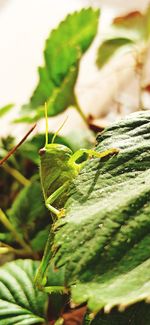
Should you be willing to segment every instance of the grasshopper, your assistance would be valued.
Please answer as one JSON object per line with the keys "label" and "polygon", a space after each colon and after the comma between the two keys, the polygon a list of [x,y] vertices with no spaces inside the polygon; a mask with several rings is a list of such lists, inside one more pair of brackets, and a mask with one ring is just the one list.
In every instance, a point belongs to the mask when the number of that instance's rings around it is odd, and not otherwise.
{"label": "grasshopper", "polygon": [[[78,159],[82,157],[84,153],[87,155],[87,159],[93,157],[102,158],[109,155],[118,153],[118,149],[112,148],[100,153],[92,149],[80,149],[74,153],[67,146],[60,144],[54,143],[55,138],[60,129],[56,132],[53,138],[51,143],[48,143],[48,125],[47,108],[45,104],[46,133],[45,146],[39,150],[40,158],[40,175],[43,192],[46,207],[58,218],[65,216],[65,211],[63,207],[67,199],[67,190],[72,181],[78,174],[81,169],[84,165],[85,161],[81,163],[77,163]],[[62,208],[58,209],[57,205]],[[64,124],[61,126],[61,129]]]}
{"label": "grasshopper", "polygon": [[[86,162],[77,163],[78,159],[82,157],[84,153],[87,155],[87,159],[92,157],[101,158],[114,154],[118,154],[118,149],[112,148],[100,153],[92,149],[80,149],[74,153],[67,147],[65,145],[54,143],[55,138],[60,129],[56,133],[53,138],[51,143],[48,143],[48,125],[47,108],[45,104],[46,135],[45,133],[45,146],[39,151],[40,157],[40,175],[44,198],[46,207],[48,208],[56,220],[65,216],[65,212],[64,205],[67,199],[67,194],[69,186],[76,177]],[[42,261],[36,275],[35,279],[35,283],[38,288],[47,292],[57,291],[64,291],[64,287],[45,287],[46,279],[45,275],[48,267],[49,262],[52,256],[51,247],[52,238],[50,236],[47,243]]]}

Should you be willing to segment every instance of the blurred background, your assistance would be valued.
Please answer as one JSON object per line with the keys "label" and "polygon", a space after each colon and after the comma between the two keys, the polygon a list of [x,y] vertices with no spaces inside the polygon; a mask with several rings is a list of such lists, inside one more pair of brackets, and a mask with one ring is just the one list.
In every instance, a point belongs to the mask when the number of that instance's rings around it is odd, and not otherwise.
{"label": "blurred background", "polygon": [[[26,125],[10,125],[9,123],[13,118],[17,116],[19,107],[28,101],[37,83],[38,79],[37,67],[43,63],[43,50],[45,41],[49,34],[51,29],[55,28],[62,19],[69,13],[87,6],[93,6],[101,8],[101,14],[99,28],[99,32],[92,46],[83,57],[81,64],[80,73],[76,87],[76,91],[81,106],[85,114],[90,114],[94,111],[95,119],[101,119],[101,124],[105,126],[114,120],[128,113],[138,109],[138,81],[135,77],[135,58],[129,51],[124,55],[113,59],[101,70],[97,69],[95,62],[95,52],[101,40],[106,37],[108,32],[110,23],[114,17],[127,14],[128,12],[137,10],[144,11],[149,3],[149,0],[135,0],[131,1],[115,0],[71,0],[69,1],[63,0],[0,0],[0,38],[1,42],[0,49],[0,107],[9,103],[15,103],[15,108],[6,116],[1,118],[0,127],[0,135],[2,136],[8,133],[8,127],[14,136],[26,129]],[[83,123],[78,115],[74,110],[69,110],[69,122],[66,126],[65,130],[71,129]],[[54,130],[62,118],[59,116],[52,119],[51,125]],[[144,77],[145,82],[149,84],[149,74],[148,76],[149,62]],[[149,106],[149,96],[145,96],[146,105]],[[43,124],[39,123],[38,128],[43,129]]]}

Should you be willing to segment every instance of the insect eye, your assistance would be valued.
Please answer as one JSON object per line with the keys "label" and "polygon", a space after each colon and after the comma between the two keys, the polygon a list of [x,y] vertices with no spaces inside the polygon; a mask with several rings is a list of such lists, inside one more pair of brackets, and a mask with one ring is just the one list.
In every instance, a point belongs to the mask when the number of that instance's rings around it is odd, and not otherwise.
{"label": "insect eye", "polygon": [[39,150],[39,155],[41,155],[45,154],[46,150],[47,149],[43,148]]}

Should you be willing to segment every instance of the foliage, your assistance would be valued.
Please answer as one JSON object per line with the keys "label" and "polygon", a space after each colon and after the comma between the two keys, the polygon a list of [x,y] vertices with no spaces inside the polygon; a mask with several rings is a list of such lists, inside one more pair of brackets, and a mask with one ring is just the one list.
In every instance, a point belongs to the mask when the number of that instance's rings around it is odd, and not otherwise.
{"label": "foliage", "polygon": [[135,53],[138,52],[138,48],[143,48],[143,42],[145,47],[148,43],[150,36],[150,8],[149,6],[144,15],[137,11],[128,14],[124,16],[115,18],[114,20],[108,37],[103,41],[98,50],[97,59],[97,64],[99,68],[102,68],[115,53],[123,47],[126,47],[131,50]]}
{"label": "foliage", "polygon": [[39,68],[39,82],[30,100],[29,104],[23,107],[22,109],[25,116],[21,117],[18,121],[24,121],[28,122],[42,118],[44,113],[43,105],[47,102],[48,112],[49,117],[60,113],[70,106],[73,105],[77,106],[77,109],[80,110],[77,103],[74,92],[74,88],[78,74],[79,63],[83,54],[88,48],[93,40],[97,30],[99,11],[95,11],[90,8],[88,9],[84,9],[79,12],[74,13],[70,15],[62,22],[60,24],[57,29],[53,30],[46,42],[44,53],[44,66]]}
{"label": "foliage", "polygon": [[[57,320],[56,324],[62,324],[64,311],[70,312],[70,294],[72,306],[87,305],[87,312],[83,323],[94,325],[104,324],[109,325],[148,325],[150,317],[149,299],[150,295],[150,240],[149,236],[150,224],[149,220],[150,208],[149,200],[150,188],[149,163],[150,159],[150,116],[149,111],[134,114],[110,126],[97,137],[96,151],[101,152],[111,148],[119,150],[113,155],[106,155],[103,159],[94,158],[88,159],[83,168],[67,190],[69,197],[64,207],[65,216],[52,223],[49,212],[46,208],[42,192],[38,168],[39,164],[38,150],[43,147],[45,142],[45,135],[40,133],[25,142],[17,151],[1,168],[0,191],[1,208],[0,213],[0,256],[0,324],[4,325],[21,324],[48,324],[50,320]],[[43,118],[43,104],[47,102],[49,116],[54,116],[62,112],[71,105],[75,106],[81,115],[85,119],[75,94],[75,86],[78,75],[81,58],[93,41],[98,27],[99,11],[89,8],[69,15],[49,36],[45,45],[43,66],[39,68],[39,82],[28,103],[21,108],[21,114],[18,122],[30,122]],[[109,37],[105,39],[99,48],[97,56],[97,65],[101,69],[119,49],[140,49],[140,55],[146,53],[150,35],[150,11],[149,6],[145,13],[134,12],[122,17],[118,17],[114,19]],[[56,135],[55,142],[69,147],[74,152],[79,149],[90,148],[96,144],[95,136],[87,127],[87,130],[74,130],[66,136]],[[6,154],[16,143],[16,139],[9,137],[0,141],[0,157],[3,158]],[[12,104],[0,109],[0,117],[11,110]],[[142,70],[144,61],[138,56],[138,70]],[[34,284],[38,276],[37,269],[41,271],[38,289]],[[49,144],[53,138],[53,134],[49,134]],[[43,259],[42,257],[46,240],[47,243]],[[149,92],[149,84],[144,88]],[[48,295],[39,290],[48,291]]]}
{"label": "foliage", "polygon": [[142,302],[141,302],[127,308],[124,312],[120,312],[115,309],[112,310],[109,314],[99,313],[96,316],[93,320],[91,319],[90,314],[86,315],[84,320],[83,325],[129,325],[148,325],[149,323],[150,315],[150,311],[149,304],[146,304]]}
{"label": "foliage", "polygon": [[2,117],[9,112],[14,105],[13,104],[9,104],[1,108],[0,109],[0,117]]}
{"label": "foliage", "polygon": [[0,324],[5,325],[20,324],[18,325],[42,324],[46,319],[47,295],[38,291],[33,285],[33,281],[38,263],[34,261],[30,260],[18,260],[6,264],[0,268]]}
{"label": "foliage", "polygon": [[131,115],[127,118],[105,130],[97,139],[98,143],[96,150],[103,151],[109,148],[119,148],[119,153],[115,156],[106,158],[100,161],[97,158],[87,162],[85,167],[76,179],[70,190],[70,196],[66,204],[66,217],[62,220],[58,221],[55,227],[59,227],[55,235],[54,246],[56,251],[54,260],[57,267],[65,266],[65,285],[70,287],[72,292],[72,298],[75,304],[80,304],[86,301],[90,309],[95,312],[104,307],[105,311],[111,310],[114,306],[119,305],[120,310],[126,308],[125,307],[138,301],[148,299],[150,292],[150,285],[149,269],[150,265],[149,234],[150,225],[149,218],[149,211],[150,207],[149,202],[150,183],[149,176],[149,156],[150,152],[149,141],[150,117],[149,112],[140,113]]}
{"label": "foliage", "polygon": [[[34,242],[34,249],[36,248],[37,252],[43,250],[45,244],[45,236],[41,237],[41,233],[43,230],[45,235],[48,235],[48,231],[47,227],[49,223],[49,215],[47,210],[44,204],[43,197],[39,180],[34,179],[31,183],[21,190],[13,204],[11,208],[7,212],[10,221],[23,238],[27,241],[33,240],[35,236],[38,237],[37,245],[35,248],[35,239]],[[40,232],[40,240],[39,236],[38,232]],[[32,199],[32,205],[31,202],[31,197]],[[42,237],[43,239],[44,241],[42,241]]]}
{"label": "foliage", "polygon": [[131,40],[127,38],[119,37],[117,38],[112,38],[105,41],[102,44],[99,48],[98,51],[97,60],[97,64],[99,68],[102,68],[111,58],[116,52],[118,50],[122,47],[124,46],[133,44],[132,40]]}

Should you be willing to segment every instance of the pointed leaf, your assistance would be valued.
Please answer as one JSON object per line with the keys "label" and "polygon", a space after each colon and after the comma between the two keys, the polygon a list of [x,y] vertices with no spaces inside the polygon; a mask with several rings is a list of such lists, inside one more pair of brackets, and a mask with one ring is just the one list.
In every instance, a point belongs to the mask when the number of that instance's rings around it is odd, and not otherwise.
{"label": "pointed leaf", "polygon": [[6,325],[18,324],[22,325],[29,324],[42,324],[46,319],[47,295],[40,292],[33,286],[33,281],[38,264],[39,263],[31,260],[18,260],[6,264],[0,268],[0,325]]}
{"label": "pointed leaf", "polygon": [[14,105],[15,104],[9,104],[1,108],[0,109],[0,117],[1,117],[8,113]]}
{"label": "pointed leaf", "polygon": [[105,65],[118,50],[123,47],[127,45],[131,45],[133,43],[131,39],[125,38],[121,38],[115,38],[109,39],[103,42],[100,46],[98,50],[97,56],[97,60],[96,62],[98,67],[101,68]]}
{"label": "pointed leaf", "polygon": [[31,117],[32,120],[43,117],[43,106],[47,101],[48,109],[48,115],[53,116],[58,114],[64,110],[69,106],[75,104],[74,93],[74,86],[76,82],[78,71],[79,61],[82,55],[89,47],[96,33],[98,23],[99,11],[89,8],[74,13],[70,15],[62,22],[60,24],[57,29],[53,30],[46,42],[44,53],[44,66],[39,68],[39,82],[30,100],[30,103],[25,107],[23,107],[24,113],[32,111],[31,116],[26,115],[26,116],[21,118],[27,120]]}
{"label": "pointed leaf", "polygon": [[95,312],[103,308],[107,311],[111,310],[114,306],[118,306],[122,310],[127,306],[143,300],[148,300],[150,296],[150,238],[149,234],[150,230],[150,163],[150,112],[139,112],[130,116],[106,129],[97,139],[98,143],[96,150],[101,152],[109,148],[115,148],[119,149],[119,153],[114,156],[104,158],[100,160],[96,158],[87,162],[85,166],[76,179],[70,190],[70,196],[66,204],[66,217],[56,223],[58,229],[55,236],[54,247],[56,251],[54,260],[57,267],[65,266],[65,284],[71,288],[73,302],[78,304],[87,302],[90,309]]}

